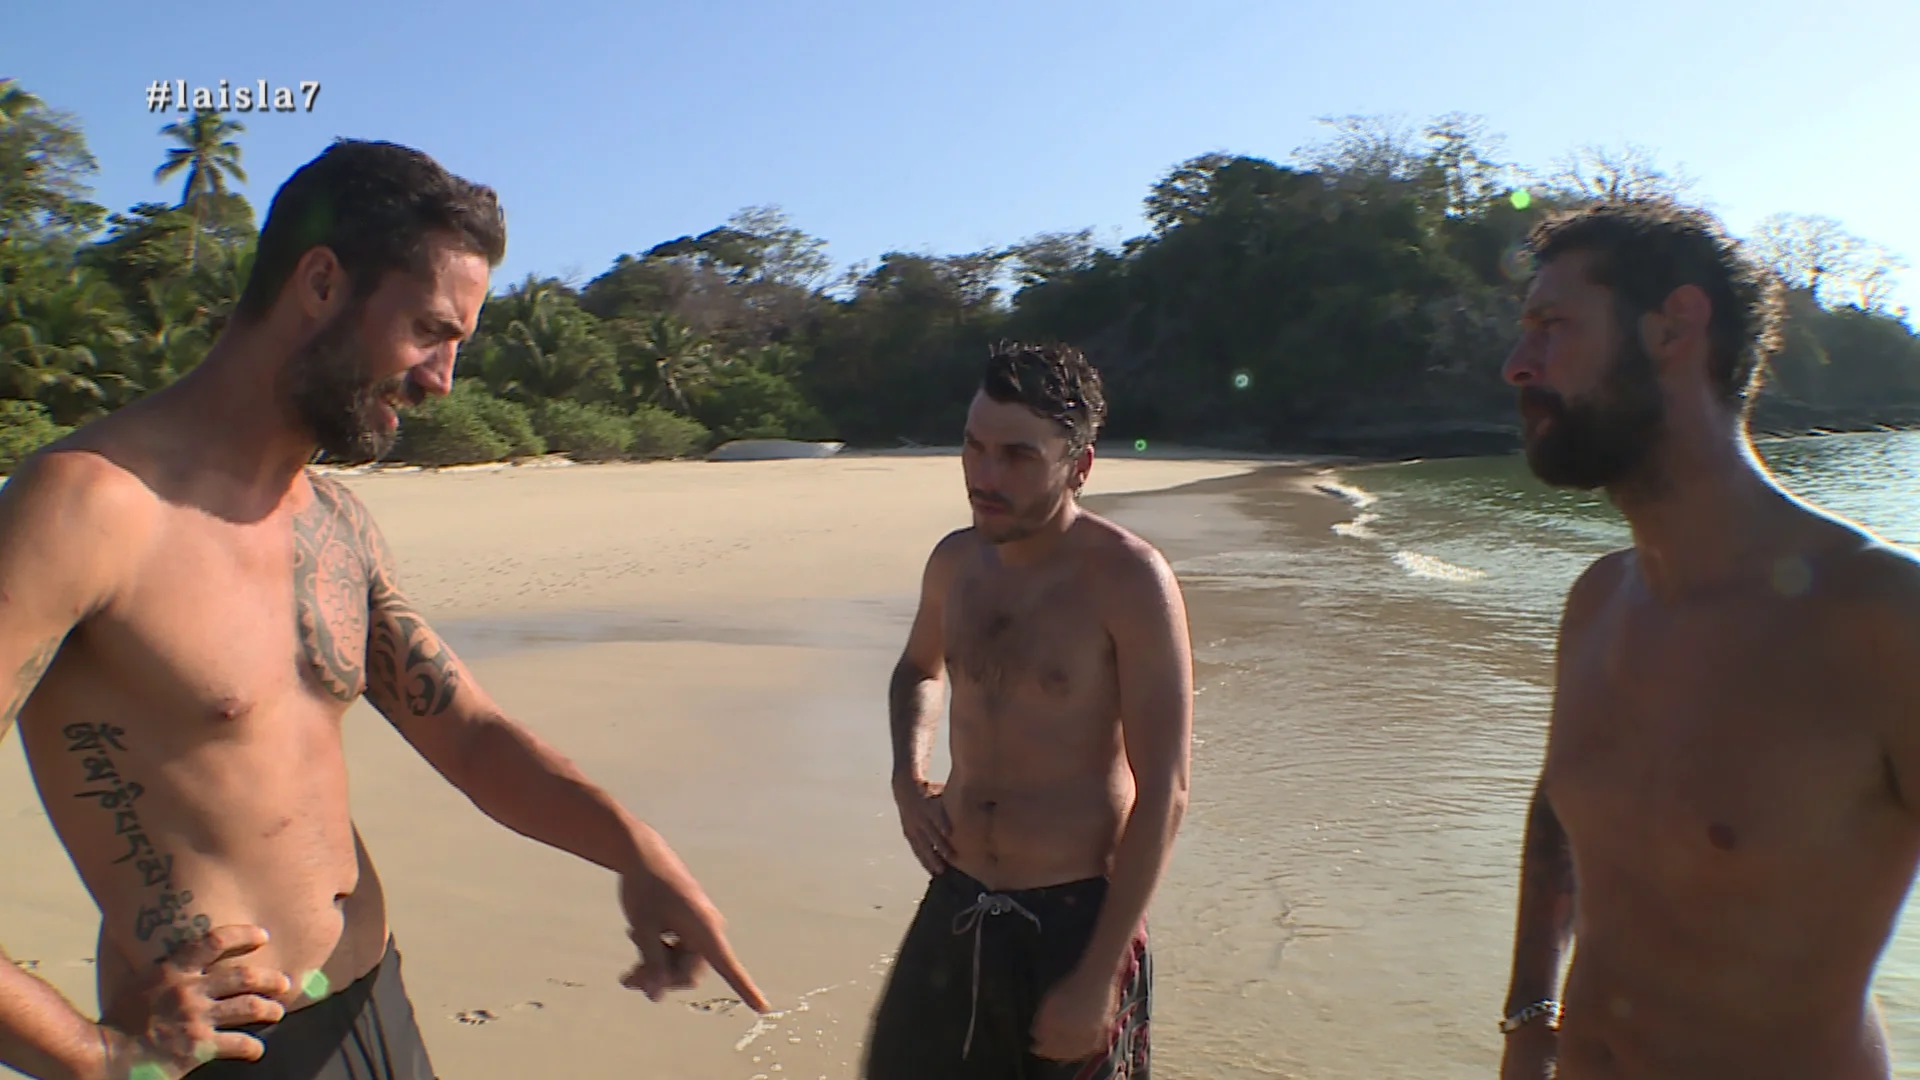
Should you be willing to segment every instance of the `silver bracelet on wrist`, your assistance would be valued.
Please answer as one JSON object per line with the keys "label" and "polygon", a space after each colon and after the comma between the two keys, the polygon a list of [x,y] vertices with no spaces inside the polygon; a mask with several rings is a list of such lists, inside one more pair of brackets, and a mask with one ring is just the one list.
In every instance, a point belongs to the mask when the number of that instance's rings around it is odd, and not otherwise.
{"label": "silver bracelet on wrist", "polygon": [[1499,1027],[1502,1034],[1511,1034],[1542,1016],[1548,1017],[1549,1027],[1557,1029],[1559,1023],[1561,1006],[1557,1000],[1544,999],[1528,1005],[1509,1015],[1500,1022]]}

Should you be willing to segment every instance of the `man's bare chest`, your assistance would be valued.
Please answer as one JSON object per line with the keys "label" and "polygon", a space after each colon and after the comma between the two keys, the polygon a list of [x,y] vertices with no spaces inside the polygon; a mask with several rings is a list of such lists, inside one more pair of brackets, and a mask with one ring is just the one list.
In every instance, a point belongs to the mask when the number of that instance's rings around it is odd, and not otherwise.
{"label": "man's bare chest", "polygon": [[1883,706],[1854,662],[1817,631],[1818,621],[1794,621],[1787,612],[1736,612],[1671,621],[1614,619],[1563,650],[1545,772],[1547,792],[1577,851],[1601,852],[1678,872],[1789,864],[1884,824],[1892,804],[1884,747],[1876,735]]}
{"label": "man's bare chest", "polygon": [[78,665],[155,701],[241,714],[297,694],[344,708],[364,691],[374,564],[363,535],[328,501],[317,497],[309,506],[281,520],[241,526],[187,521],[152,555],[111,609],[83,628]]}
{"label": "man's bare chest", "polygon": [[947,645],[947,662],[956,679],[998,700],[1032,692],[1059,703],[1107,693],[1113,678],[1111,642],[1093,594],[1076,575],[1033,579],[973,572],[956,579],[945,606],[944,635]]}

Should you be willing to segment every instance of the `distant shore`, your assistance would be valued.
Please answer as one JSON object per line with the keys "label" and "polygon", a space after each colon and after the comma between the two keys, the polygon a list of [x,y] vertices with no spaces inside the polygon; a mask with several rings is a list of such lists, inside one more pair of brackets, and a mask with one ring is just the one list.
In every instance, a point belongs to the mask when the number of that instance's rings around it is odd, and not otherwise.
{"label": "distant shore", "polygon": [[[1254,448],[1148,443],[1137,445],[1115,439],[1103,440],[1096,448],[1096,462],[1214,462],[1256,467],[1290,466],[1331,467],[1466,457],[1496,457],[1523,452],[1520,432],[1516,426],[1467,424],[1384,427],[1341,436],[1304,439],[1287,446]],[[353,475],[432,473],[460,474],[576,466],[653,466],[707,462],[701,456],[667,461],[576,461],[558,453],[540,456],[461,465],[422,465],[400,461],[353,465],[320,465],[321,471]],[[1862,422],[1763,427],[1757,424],[1750,429],[1753,440],[1760,442],[1920,429],[1920,416],[1908,422]],[[912,444],[892,447],[849,446],[825,458],[797,460],[950,458],[961,454],[958,446]],[[714,468],[751,464],[743,462],[711,462]]]}

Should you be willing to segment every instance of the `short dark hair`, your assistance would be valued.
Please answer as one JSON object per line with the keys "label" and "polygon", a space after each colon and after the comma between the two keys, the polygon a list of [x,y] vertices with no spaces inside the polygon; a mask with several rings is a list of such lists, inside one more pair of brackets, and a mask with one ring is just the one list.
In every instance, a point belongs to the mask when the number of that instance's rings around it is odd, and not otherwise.
{"label": "short dark hair", "polygon": [[337,139],[327,150],[295,172],[277,191],[259,237],[253,267],[235,312],[243,317],[258,318],[271,309],[302,255],[318,245],[331,249],[353,281],[357,298],[373,293],[389,270],[401,270],[420,275],[428,273],[429,238],[448,236],[496,268],[504,257],[506,238],[505,220],[493,189],[454,176],[423,152],[388,142]]}
{"label": "short dark hair", "polygon": [[1659,309],[1675,289],[1690,284],[1701,288],[1710,301],[1711,376],[1724,401],[1748,410],[1762,383],[1765,360],[1781,346],[1782,300],[1777,278],[1747,254],[1710,213],[1663,199],[1600,201],[1545,220],[1534,229],[1528,242],[1539,265],[1571,251],[1590,251],[1589,280],[1614,292],[1623,329],[1631,333],[1642,315]]}
{"label": "short dark hair", "polygon": [[1063,344],[1036,345],[1004,340],[991,348],[980,388],[991,400],[1005,404],[1021,404],[1062,426],[1066,430],[1070,455],[1077,455],[1095,442],[1107,411],[1100,374],[1079,350]]}

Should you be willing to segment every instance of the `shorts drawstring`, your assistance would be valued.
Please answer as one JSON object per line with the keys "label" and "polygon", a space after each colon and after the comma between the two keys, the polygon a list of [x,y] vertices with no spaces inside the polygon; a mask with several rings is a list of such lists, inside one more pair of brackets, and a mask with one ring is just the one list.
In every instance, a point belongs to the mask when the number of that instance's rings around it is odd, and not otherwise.
{"label": "shorts drawstring", "polygon": [[972,906],[958,913],[953,920],[953,932],[958,935],[972,931],[974,935],[973,978],[969,1023],[962,1056],[963,1060],[968,1056],[977,1018],[981,955],[981,938],[985,916],[1017,913],[1031,921],[1037,929],[1041,928],[1040,919],[1007,894],[982,892]]}

